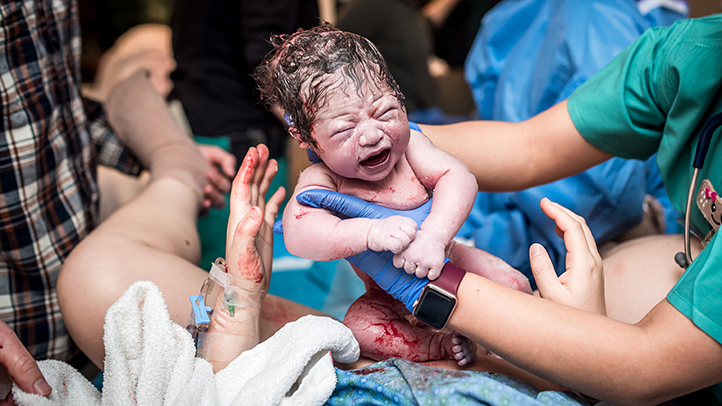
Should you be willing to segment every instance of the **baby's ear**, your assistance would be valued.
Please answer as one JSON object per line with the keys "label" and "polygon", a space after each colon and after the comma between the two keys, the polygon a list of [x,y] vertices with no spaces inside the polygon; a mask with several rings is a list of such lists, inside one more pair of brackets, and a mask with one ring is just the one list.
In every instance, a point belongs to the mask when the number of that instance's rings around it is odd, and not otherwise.
{"label": "baby's ear", "polygon": [[289,126],[287,130],[292,137],[297,141],[299,142],[299,147],[302,149],[310,149],[311,145],[307,142],[303,141],[300,132],[297,127],[293,126]]}

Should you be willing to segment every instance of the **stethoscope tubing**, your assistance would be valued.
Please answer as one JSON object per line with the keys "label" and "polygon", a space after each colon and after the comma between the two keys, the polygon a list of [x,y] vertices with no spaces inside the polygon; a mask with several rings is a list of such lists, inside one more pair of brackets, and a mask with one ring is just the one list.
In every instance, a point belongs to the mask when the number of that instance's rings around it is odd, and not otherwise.
{"label": "stethoscope tubing", "polygon": [[690,184],[685,209],[684,234],[684,256],[686,264],[679,264],[686,269],[692,263],[693,259],[691,255],[691,210],[695,195],[696,186],[699,173],[703,166],[711,141],[712,135],[722,124],[722,113],[718,113],[708,120],[701,132],[700,138],[698,142],[693,163],[694,170]]}

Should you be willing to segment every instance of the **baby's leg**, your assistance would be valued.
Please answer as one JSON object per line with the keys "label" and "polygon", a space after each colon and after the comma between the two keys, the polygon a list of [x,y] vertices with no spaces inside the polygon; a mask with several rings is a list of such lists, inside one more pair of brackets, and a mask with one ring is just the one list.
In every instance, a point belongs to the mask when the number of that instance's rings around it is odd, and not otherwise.
{"label": "baby's leg", "polygon": [[475,360],[476,344],[454,332],[448,333],[422,326],[401,303],[376,286],[371,288],[352,304],[344,319],[344,324],[352,330],[360,345],[362,355],[377,360],[381,360],[392,357],[398,357],[417,362],[435,360],[452,359],[462,366]]}
{"label": "baby's leg", "polygon": [[453,263],[469,272],[479,275],[496,282],[523,292],[532,293],[528,278],[499,258],[483,250],[457,243],[452,241],[452,246],[449,252],[449,258]]}

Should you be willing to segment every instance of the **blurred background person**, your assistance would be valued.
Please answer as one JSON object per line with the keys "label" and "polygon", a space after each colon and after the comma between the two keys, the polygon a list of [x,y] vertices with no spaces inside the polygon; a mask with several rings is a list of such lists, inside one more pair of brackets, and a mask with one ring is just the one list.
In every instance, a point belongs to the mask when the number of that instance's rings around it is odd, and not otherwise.
{"label": "blurred background person", "polygon": [[[299,28],[309,28],[319,23],[319,9],[317,0],[277,0],[273,1],[253,0],[175,0],[171,20],[173,52],[177,68],[171,74],[173,85],[169,98],[180,102],[191,131],[197,142],[219,146],[233,153],[240,163],[249,147],[262,143],[269,147],[271,158],[283,158],[288,140],[282,117],[267,110],[259,100],[251,73],[270,49],[269,39],[272,35],[293,33]],[[218,230],[225,230],[228,213],[228,207],[213,211],[199,220],[202,249],[201,264],[208,265],[225,252],[225,242],[218,237]],[[284,176],[279,176],[272,189],[284,183]],[[280,172],[286,172],[285,163],[282,159]]]}

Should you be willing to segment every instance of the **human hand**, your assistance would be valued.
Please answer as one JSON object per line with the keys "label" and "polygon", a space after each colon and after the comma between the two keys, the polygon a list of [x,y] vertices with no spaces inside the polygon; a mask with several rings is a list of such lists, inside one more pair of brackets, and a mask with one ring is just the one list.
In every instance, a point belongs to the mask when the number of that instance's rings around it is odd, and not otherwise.
{"label": "human hand", "polygon": [[285,189],[281,188],[266,202],[265,197],[271,182],[278,169],[277,161],[268,159],[270,153],[264,144],[249,149],[237,174],[234,178],[230,198],[230,212],[227,231],[225,264],[226,282],[222,292],[217,297],[208,330],[198,351],[200,356],[212,363],[214,373],[224,368],[241,353],[255,346],[260,340],[260,317],[263,300],[267,293],[271,275],[272,253],[272,236],[271,225],[285,196]]}
{"label": "human hand", "polygon": [[416,231],[417,225],[412,219],[403,216],[395,215],[383,219],[379,219],[373,222],[367,236],[367,248],[374,251],[390,251],[395,254],[399,254],[406,249],[414,238]]}
{"label": "human hand", "polygon": [[597,249],[595,241],[584,219],[562,206],[544,197],[540,205],[543,212],[556,223],[556,231],[559,236],[564,239],[567,251],[566,262],[566,270],[561,276],[557,276],[548,253],[540,244],[533,244],[530,248],[530,258],[531,268],[536,280],[541,297],[559,303],[606,316],[606,308],[604,292],[604,280],[603,263]]}
{"label": "human hand", "polygon": [[[393,265],[393,253],[388,251],[379,252],[368,250],[347,258],[347,261],[367,274],[383,289],[393,297],[401,301],[409,310],[413,312],[413,305],[429,280],[425,278],[418,278]],[[344,217],[360,217],[378,219],[401,215],[410,218],[417,224],[421,224],[431,211],[432,200],[413,210],[402,211],[390,209],[368,202],[356,197],[326,190],[315,189],[305,191],[297,195],[297,200],[301,203],[309,206],[331,210]]]}
{"label": "human hand", "polygon": [[414,274],[420,278],[428,277],[431,280],[435,280],[440,274],[445,261],[445,244],[437,240],[427,231],[419,230],[413,240],[407,248],[393,257],[394,266],[404,269],[407,273]]}
{"label": "human hand", "polygon": [[[10,376],[20,389],[27,393],[37,394],[46,397],[51,394],[52,389],[44,378],[34,359],[20,341],[12,329],[5,323],[0,320],[0,365],[6,369]],[[14,404],[11,391],[4,400],[0,401],[3,404]]]}
{"label": "human hand", "polygon": [[409,210],[394,210],[372,203],[366,201],[357,197],[322,189],[311,189],[299,193],[296,198],[299,203],[312,207],[328,209],[348,218],[355,218],[360,217],[374,219],[381,219],[396,215],[400,215],[412,219],[419,226],[426,218],[430,212],[432,203],[432,199],[415,209]]}
{"label": "human hand", "polygon": [[285,188],[279,188],[266,202],[265,197],[272,180],[278,170],[278,164],[274,159],[269,160],[269,150],[261,143],[258,147],[250,148],[234,180],[230,198],[231,208],[227,231],[227,250],[226,255],[227,263],[233,262],[238,268],[237,278],[244,280],[244,288],[260,293],[254,298],[262,300],[268,290],[273,254],[273,240],[272,225],[285,196]]}
{"label": "human hand", "polygon": [[231,185],[231,180],[235,173],[236,160],[235,156],[219,147],[199,144],[198,145],[200,152],[208,164],[209,169],[206,173],[206,177],[207,183],[203,189],[204,195],[202,206],[202,211],[207,211],[210,207],[221,208],[225,206],[225,200],[224,195],[229,192]]}

